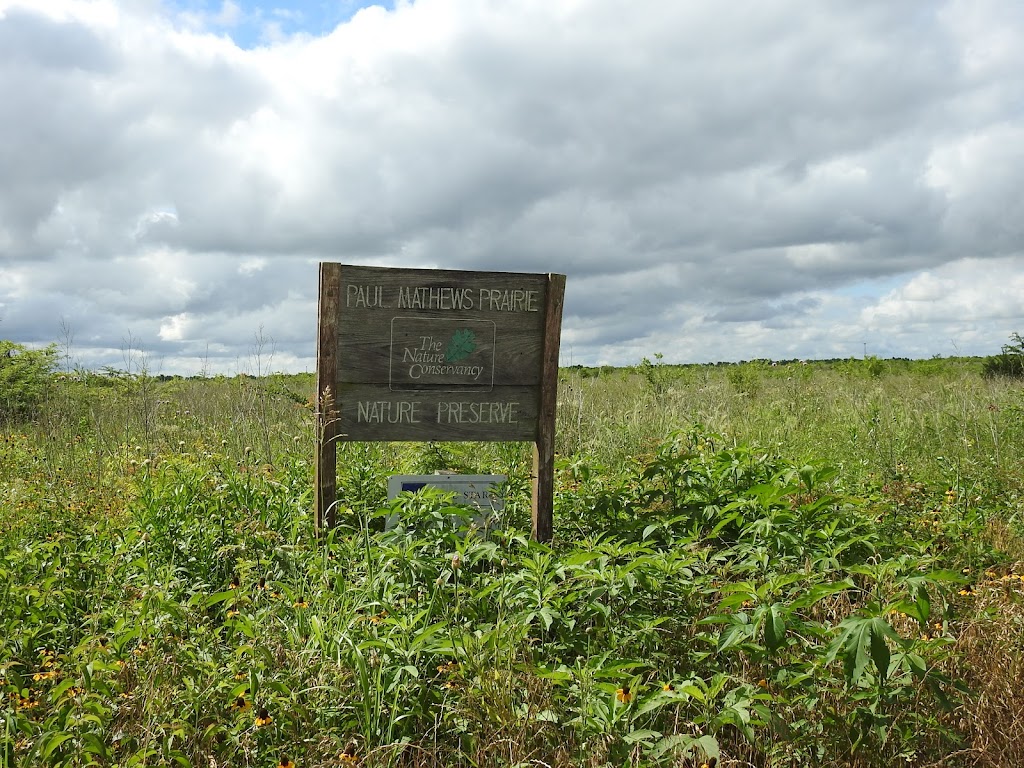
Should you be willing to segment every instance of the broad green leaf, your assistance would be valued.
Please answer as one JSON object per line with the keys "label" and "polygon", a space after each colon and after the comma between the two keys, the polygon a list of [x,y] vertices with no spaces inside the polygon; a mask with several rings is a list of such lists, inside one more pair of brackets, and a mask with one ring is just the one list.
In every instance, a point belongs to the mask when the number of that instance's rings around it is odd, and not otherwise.
{"label": "broad green leaf", "polygon": [[550,630],[552,624],[555,618],[555,614],[547,607],[543,607],[536,613],[541,619],[544,625],[545,630]]}
{"label": "broad green leaf", "polygon": [[855,685],[859,682],[869,660],[868,651],[873,620],[860,616],[847,617],[840,625],[841,634],[833,641],[826,656],[826,661],[830,662],[841,654],[846,678],[850,684]]}
{"label": "broad green leaf", "polygon": [[927,589],[922,585],[915,590],[915,601],[918,611],[919,619],[923,622],[927,622],[930,617],[930,600],[928,596]]}
{"label": "broad green leaf", "polygon": [[678,750],[687,753],[695,741],[691,736],[680,734],[674,734],[663,738],[653,747],[650,753],[651,757],[657,759],[672,751]]}
{"label": "broad green leaf", "polygon": [[246,616],[239,615],[231,619],[231,625],[247,637],[251,639],[255,639],[255,632],[251,622]]}
{"label": "broad green leaf", "polygon": [[554,669],[548,669],[540,668],[537,672],[538,677],[560,683],[569,682],[572,678],[572,674],[569,669],[564,666]]}
{"label": "broad green leaf", "polygon": [[716,738],[710,734],[706,734],[695,740],[694,745],[700,748],[708,758],[720,759],[720,749],[719,744]]}
{"label": "broad green leaf", "polygon": [[735,624],[721,634],[718,644],[718,651],[720,652],[741,643],[752,639],[757,626],[753,624]]}
{"label": "broad green leaf", "polygon": [[881,618],[875,618],[872,623],[871,628],[871,656],[877,668],[882,679],[887,679],[891,657],[889,649],[885,639],[886,634],[883,627],[889,627]]}
{"label": "broad green leaf", "polygon": [[207,608],[230,600],[236,593],[232,590],[218,592],[205,598],[204,605]]}
{"label": "broad green leaf", "polygon": [[228,695],[228,700],[233,700],[245,693],[249,690],[250,685],[248,681],[244,681],[234,686],[230,691]]}
{"label": "broad green leaf", "polygon": [[661,732],[648,729],[637,729],[629,732],[623,736],[623,740],[628,744],[643,743],[649,744],[656,739],[660,739],[662,736]]}
{"label": "broad green leaf", "polygon": [[57,702],[64,693],[74,686],[75,682],[76,681],[69,679],[63,681],[50,692],[50,700],[53,702]]}
{"label": "broad green leaf", "polygon": [[764,639],[766,647],[773,652],[776,651],[784,645],[786,631],[785,623],[780,604],[776,602],[769,607],[764,624]]}
{"label": "broad green leaf", "polygon": [[[418,632],[410,644],[410,650],[415,651],[422,650],[429,640],[438,632],[445,628],[446,624],[443,622],[438,622]],[[421,612],[421,616],[424,614]]]}
{"label": "broad green leaf", "polygon": [[61,732],[54,735],[48,740],[42,750],[42,758],[47,758],[58,748],[65,742],[73,738],[73,734]]}
{"label": "broad green leaf", "polygon": [[98,755],[106,759],[108,756],[108,751],[104,743],[96,733],[85,733],[82,737],[83,750],[90,753]]}
{"label": "broad green leaf", "polygon": [[790,605],[790,609],[799,610],[815,605],[822,600],[839,593],[853,588],[854,585],[851,579],[845,579],[841,581],[827,584],[819,584],[812,586],[804,596],[796,598]]}
{"label": "broad green leaf", "polygon": [[705,703],[708,699],[705,690],[694,684],[685,684],[677,687],[677,692],[693,698],[702,703]]}

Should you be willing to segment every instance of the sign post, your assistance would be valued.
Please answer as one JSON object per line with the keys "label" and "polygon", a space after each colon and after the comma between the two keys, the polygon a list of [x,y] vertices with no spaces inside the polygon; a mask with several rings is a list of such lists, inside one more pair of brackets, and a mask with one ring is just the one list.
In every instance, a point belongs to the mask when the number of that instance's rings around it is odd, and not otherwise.
{"label": "sign post", "polygon": [[541,542],[552,538],[555,417],[560,336],[565,275],[380,268],[321,263],[320,268],[317,392],[318,454],[316,468],[316,524],[318,532],[335,524],[337,441],[529,441],[534,443],[532,535]]}

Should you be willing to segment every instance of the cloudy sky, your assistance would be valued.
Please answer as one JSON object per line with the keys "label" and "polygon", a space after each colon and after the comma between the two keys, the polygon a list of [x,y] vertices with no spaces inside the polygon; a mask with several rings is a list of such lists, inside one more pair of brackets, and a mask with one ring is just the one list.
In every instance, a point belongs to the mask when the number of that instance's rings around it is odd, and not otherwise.
{"label": "cloudy sky", "polygon": [[30,344],[68,341],[80,365],[124,367],[128,355],[143,354],[154,373],[250,372],[262,336],[262,365],[289,371],[315,369],[317,262],[562,273],[568,276],[561,362],[631,364],[659,352],[677,362],[860,356],[923,356],[995,353],[1013,330],[1024,332],[1024,3],[1014,0],[820,2],[815,0],[405,0],[376,5],[346,0],[0,0],[0,337]]}

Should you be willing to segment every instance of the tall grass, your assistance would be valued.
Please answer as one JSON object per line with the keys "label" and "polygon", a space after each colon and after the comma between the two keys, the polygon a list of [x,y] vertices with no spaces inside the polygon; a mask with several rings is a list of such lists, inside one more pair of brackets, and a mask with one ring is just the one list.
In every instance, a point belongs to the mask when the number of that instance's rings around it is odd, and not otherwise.
{"label": "tall grass", "polygon": [[[144,375],[55,380],[38,420],[6,426],[0,447],[0,766],[549,765],[781,766],[1024,765],[1019,729],[1024,587],[1019,517],[1022,441],[1020,386],[982,378],[975,361],[856,361],[831,365],[651,366],[607,372],[563,370],[560,386],[555,543],[546,547],[528,539],[530,454],[522,444],[342,444],[338,452],[339,526],[324,542],[312,537],[312,377],[269,376],[159,381]],[[496,534],[456,527],[447,496],[429,491],[387,502],[386,475],[437,469],[508,474],[506,516]],[[385,532],[382,519],[397,511],[403,524]]]}
{"label": "tall grass", "polygon": [[835,364],[791,364],[774,367],[751,363],[732,366],[655,366],[655,375],[643,376],[643,370],[624,369],[599,377],[586,370],[563,371],[558,424],[561,451],[587,453],[606,463],[615,463],[674,430],[694,424],[798,458],[805,455],[840,467],[847,482],[882,482],[910,476],[930,482],[956,482],[969,475],[999,486],[1019,480],[1024,442],[1024,388],[1014,380],[982,377],[980,360],[852,361]]}

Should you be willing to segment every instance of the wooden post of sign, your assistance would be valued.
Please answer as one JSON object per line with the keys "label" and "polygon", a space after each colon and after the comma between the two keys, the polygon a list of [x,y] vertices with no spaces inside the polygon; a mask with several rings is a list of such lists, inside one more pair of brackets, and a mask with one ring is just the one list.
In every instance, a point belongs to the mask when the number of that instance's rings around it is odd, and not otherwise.
{"label": "wooden post of sign", "polygon": [[555,442],[558,370],[562,311],[566,276],[549,273],[544,310],[544,328],[537,439],[534,445],[534,460],[532,506],[532,519],[533,539],[542,542],[551,541],[553,533],[554,448]]}
{"label": "wooden post of sign", "polygon": [[318,330],[316,423],[318,444],[315,471],[315,528],[318,537],[323,535],[324,530],[334,527],[336,520],[336,492],[338,421],[336,399],[338,395],[338,324],[340,309],[340,287],[341,265],[336,263],[320,263]]}

